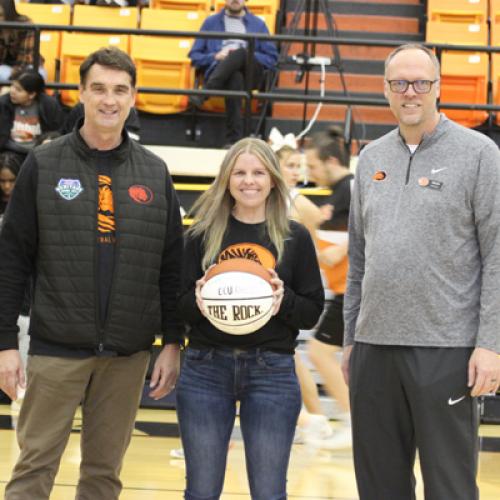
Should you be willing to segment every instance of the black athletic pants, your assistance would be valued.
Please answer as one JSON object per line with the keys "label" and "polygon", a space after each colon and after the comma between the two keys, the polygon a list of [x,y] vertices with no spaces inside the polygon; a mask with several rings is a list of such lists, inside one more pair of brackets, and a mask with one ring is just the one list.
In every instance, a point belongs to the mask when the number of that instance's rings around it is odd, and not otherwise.
{"label": "black athletic pants", "polygon": [[[205,88],[210,90],[221,89],[233,90],[235,91],[244,90],[245,86],[246,61],[247,55],[246,49],[241,48],[230,52],[226,58],[219,62],[210,75],[205,83]],[[226,115],[226,138],[228,142],[232,144],[243,137],[243,124],[241,112],[242,98],[233,98],[225,97]],[[253,63],[253,75],[252,88],[258,87],[262,79],[264,69],[254,58]]]}
{"label": "black athletic pants", "polygon": [[467,366],[472,350],[468,348],[433,348],[386,346],[356,343],[350,359],[350,390],[355,470],[360,500],[415,500],[413,467],[417,448],[418,449],[426,500],[477,500],[479,496],[476,482],[478,447],[478,409],[476,399],[470,397],[467,385]]}

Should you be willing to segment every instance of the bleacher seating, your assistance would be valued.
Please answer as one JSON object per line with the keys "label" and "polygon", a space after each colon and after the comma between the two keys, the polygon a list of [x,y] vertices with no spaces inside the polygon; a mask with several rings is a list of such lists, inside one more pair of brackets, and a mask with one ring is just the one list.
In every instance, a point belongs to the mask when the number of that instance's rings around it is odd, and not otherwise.
{"label": "bleacher seating", "polygon": [[[69,25],[71,17],[71,6],[63,4],[59,5],[46,4],[18,3],[15,8],[19,13],[28,16],[34,23],[41,24],[64,25]],[[47,72],[48,82],[56,81],[57,61],[59,57],[61,42],[61,33],[54,31],[42,31],[40,37],[40,52],[44,59],[44,66]]]}
{"label": "bleacher seating", "polygon": [[475,24],[482,23],[487,21],[488,7],[488,0],[428,0],[427,9],[428,19],[432,21],[449,22],[462,22],[468,24]]}
{"label": "bleacher seating", "polygon": [[[138,84],[144,86],[164,86],[170,88],[178,87],[183,89],[192,87],[193,81],[191,65],[187,54],[194,40],[190,38],[156,37],[134,37],[131,54],[136,62],[138,75]],[[141,14],[140,27],[146,29],[171,30],[198,32],[201,25],[206,16],[206,12],[197,11],[156,9],[144,8]],[[187,109],[188,100],[186,96],[153,94],[138,95],[137,104],[138,109],[152,113],[176,113]]]}
{"label": "bleacher seating", "polygon": [[[191,75],[192,71],[190,60],[187,55],[189,51],[191,44],[188,40],[164,37],[142,36],[132,36],[130,53],[135,62],[137,69],[137,86],[187,89],[191,87],[192,80]],[[136,106],[139,110],[151,113],[160,114],[177,113],[187,109],[188,101],[187,96],[180,95],[142,94],[137,95]]]}
{"label": "bleacher seating", "polygon": [[[478,45],[487,46],[489,35],[487,21],[487,4],[485,0],[470,2],[463,0],[429,0],[426,42],[466,45]],[[488,57],[486,53],[445,51],[442,56],[441,67],[441,103],[450,103],[486,104],[487,100],[488,72]],[[459,110],[443,110],[447,116],[465,126],[472,127],[478,126],[487,119],[487,112],[483,111]]]}
{"label": "bleacher seating", "polygon": [[[491,40],[490,42],[492,46],[496,47],[500,46],[500,0],[490,0]],[[500,53],[493,53],[491,57],[491,75],[493,95],[493,103],[500,106]],[[496,121],[497,125],[500,125],[500,112],[496,112]]]}
{"label": "bleacher seating", "polygon": [[486,22],[480,23],[472,23],[432,21],[427,21],[427,29],[426,42],[468,45],[488,45],[488,26]]}
{"label": "bleacher seating", "polygon": [[150,0],[150,7],[156,9],[180,10],[208,12],[211,8],[212,3],[211,0]]}
{"label": "bleacher seating", "polygon": [[[441,68],[441,103],[457,103],[486,104],[487,100],[488,66],[488,55],[483,53],[446,52],[442,55]],[[468,127],[474,127],[480,125],[487,119],[488,115],[486,111],[476,111],[455,109],[443,111],[451,119]]]}
{"label": "bleacher seating", "polygon": [[138,9],[135,7],[127,8],[123,8],[77,4],[73,10],[73,25],[78,26],[108,27],[115,28],[137,28],[138,24]]}
{"label": "bleacher seating", "polygon": [[[90,53],[102,47],[111,46],[116,46],[128,53],[129,36],[99,34],[71,33],[64,32],[62,36],[61,51],[61,82],[68,83],[79,83],[79,66]],[[61,91],[61,99],[63,103],[69,106],[73,106],[79,102],[78,91],[68,90]]]}

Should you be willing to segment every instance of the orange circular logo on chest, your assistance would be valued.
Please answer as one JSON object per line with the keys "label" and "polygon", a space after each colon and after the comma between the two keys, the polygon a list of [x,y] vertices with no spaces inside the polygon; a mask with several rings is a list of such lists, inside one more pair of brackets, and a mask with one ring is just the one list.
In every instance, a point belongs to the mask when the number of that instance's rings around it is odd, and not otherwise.
{"label": "orange circular logo on chest", "polygon": [[152,191],[149,187],[141,185],[134,185],[129,187],[128,192],[131,199],[135,202],[141,204],[150,204],[153,200],[154,196]]}
{"label": "orange circular logo on chest", "polygon": [[377,181],[381,181],[385,179],[386,177],[386,173],[383,171],[378,171],[372,176],[373,180]]}

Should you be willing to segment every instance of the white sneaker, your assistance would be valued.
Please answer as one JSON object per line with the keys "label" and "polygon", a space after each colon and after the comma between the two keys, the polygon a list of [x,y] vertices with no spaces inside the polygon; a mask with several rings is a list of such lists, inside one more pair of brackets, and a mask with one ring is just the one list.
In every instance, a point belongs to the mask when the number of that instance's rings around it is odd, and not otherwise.
{"label": "white sneaker", "polygon": [[332,435],[325,439],[308,440],[308,444],[326,450],[348,449],[352,448],[352,431],[350,426],[343,426],[338,429],[334,430]]}
{"label": "white sneaker", "polygon": [[183,448],[180,448],[176,449],[172,449],[170,452],[170,457],[184,460],[185,458],[184,452]]}
{"label": "white sneaker", "polygon": [[308,417],[309,419],[306,425],[301,428],[301,433],[305,441],[308,442],[311,440],[322,440],[329,437],[333,435],[333,431],[326,416],[325,415],[311,414]]}
{"label": "white sneaker", "polygon": [[303,444],[305,443],[304,434],[302,430],[299,426],[296,426],[293,442],[293,444]]}

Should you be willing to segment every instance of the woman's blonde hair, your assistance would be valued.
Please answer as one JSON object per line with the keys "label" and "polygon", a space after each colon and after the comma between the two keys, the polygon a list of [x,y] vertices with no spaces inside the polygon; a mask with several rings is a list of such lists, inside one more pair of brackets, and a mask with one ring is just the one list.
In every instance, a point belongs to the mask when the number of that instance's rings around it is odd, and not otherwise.
{"label": "woman's blonde hair", "polygon": [[288,206],[288,189],[281,175],[278,159],[268,144],[260,139],[250,138],[245,138],[234,144],[223,159],[219,172],[209,189],[202,194],[195,203],[190,211],[194,221],[187,233],[196,236],[203,235],[204,249],[204,255],[202,261],[202,268],[206,269],[213,263],[221,249],[222,243],[234,205],[234,200],[229,191],[229,182],[233,167],[240,156],[245,153],[255,156],[269,172],[273,186],[266,201],[266,231],[272,243],[277,250],[279,262],[284,252],[284,241],[289,233]]}

